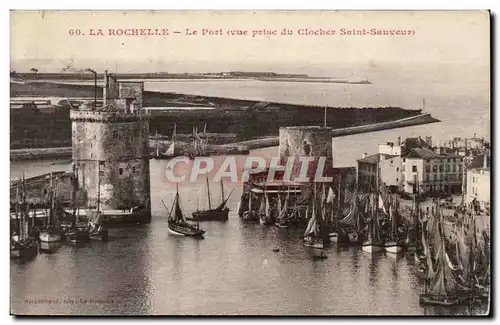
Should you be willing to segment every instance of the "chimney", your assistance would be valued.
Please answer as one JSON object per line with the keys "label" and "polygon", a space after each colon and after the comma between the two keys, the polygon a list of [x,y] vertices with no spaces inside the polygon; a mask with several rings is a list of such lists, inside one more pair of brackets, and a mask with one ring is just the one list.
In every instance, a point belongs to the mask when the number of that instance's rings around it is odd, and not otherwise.
{"label": "chimney", "polygon": [[483,157],[483,168],[488,168],[488,153],[486,152],[484,152]]}
{"label": "chimney", "polygon": [[397,138],[397,145],[400,146],[401,144],[401,138],[399,135]]}
{"label": "chimney", "polygon": [[367,153],[363,153],[362,157],[363,159],[367,157]]}

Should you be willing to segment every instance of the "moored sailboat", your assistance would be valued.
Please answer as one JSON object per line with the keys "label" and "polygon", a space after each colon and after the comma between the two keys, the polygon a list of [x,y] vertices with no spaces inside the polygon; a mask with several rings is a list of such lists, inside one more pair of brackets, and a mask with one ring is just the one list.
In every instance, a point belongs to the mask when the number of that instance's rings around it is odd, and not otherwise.
{"label": "moored sailboat", "polygon": [[36,238],[29,235],[31,230],[29,216],[26,210],[26,191],[24,178],[23,174],[23,178],[21,198],[19,198],[19,188],[16,188],[16,217],[19,221],[19,233],[16,241],[11,236],[10,247],[10,258],[24,260],[34,258],[38,253],[38,243]]}
{"label": "moored sailboat", "polygon": [[368,235],[366,240],[362,244],[362,250],[368,253],[375,253],[380,252],[384,250],[384,244],[381,242],[379,229],[378,224],[378,210],[372,203],[370,210],[371,213],[368,228]]}
{"label": "moored sailboat", "polygon": [[320,217],[317,217],[315,200],[313,200],[312,205],[312,213],[310,218],[306,229],[304,233],[304,245],[307,247],[315,248],[319,249],[323,249],[324,245],[323,239],[321,236],[321,222]]}
{"label": "moored sailboat", "polygon": [[386,252],[394,254],[398,254],[402,252],[404,248],[403,243],[398,234],[398,216],[395,210],[394,202],[390,200],[389,205],[389,217],[391,221],[391,230],[389,240],[384,243],[384,248]]}
{"label": "moored sailboat", "polygon": [[[288,210],[289,210],[288,204],[289,200],[289,194],[286,195],[285,201],[281,209],[279,209],[279,213],[275,223],[275,227],[276,226],[280,228],[288,228],[288,222],[289,214]],[[292,213],[296,213],[296,209],[294,209]]]}
{"label": "moored sailboat", "polygon": [[[73,174],[71,179],[72,183],[72,203],[73,207],[72,218],[72,222],[71,226],[67,231],[65,235],[67,241],[77,244],[80,243],[88,242],[90,239],[88,227],[86,223],[79,222],[78,218],[77,209],[78,201],[76,196],[78,187],[78,178],[76,170],[76,166],[77,165],[73,164]],[[98,193],[100,189],[98,186]]]}
{"label": "moored sailboat", "polygon": [[266,190],[264,190],[264,193],[261,200],[261,203],[259,211],[259,221],[261,225],[271,225],[272,223],[271,209],[269,201],[269,198]]}
{"label": "moored sailboat", "polygon": [[[56,219],[55,210],[56,191],[55,190],[56,186],[51,184],[49,191],[48,195],[49,201],[48,199],[49,211],[46,217],[47,217],[45,226],[41,230],[39,234],[39,241],[47,243],[61,242],[63,234],[59,224]],[[52,176],[51,178],[51,182],[52,184]]]}
{"label": "moored sailboat", "polygon": [[216,208],[212,208],[211,201],[211,196],[209,182],[207,175],[207,188],[208,206],[208,210],[198,210],[192,213],[192,217],[186,220],[201,221],[228,221],[229,209],[227,206],[227,203],[233,191],[231,191],[227,198],[224,195],[224,188],[222,178],[220,182],[221,188],[221,202]]}
{"label": "moored sailboat", "polygon": [[[439,212],[433,220],[434,224],[432,228],[434,231],[432,239],[433,245],[435,251],[433,253],[430,249],[426,248],[426,275],[424,293],[420,295],[420,305],[430,305],[451,306],[461,303],[457,295],[457,284],[452,271],[446,251],[444,240],[444,233]],[[434,255],[435,261],[435,268],[433,262],[432,255]]]}
{"label": "moored sailboat", "polygon": [[168,220],[168,230],[171,234],[176,235],[194,237],[203,237],[205,231],[200,228],[198,223],[195,225],[189,224],[186,220],[180,206],[180,198],[178,189],[177,185],[177,190],[173,205],[171,210],[169,212],[168,210],[162,200],[162,202],[165,208],[169,213]]}

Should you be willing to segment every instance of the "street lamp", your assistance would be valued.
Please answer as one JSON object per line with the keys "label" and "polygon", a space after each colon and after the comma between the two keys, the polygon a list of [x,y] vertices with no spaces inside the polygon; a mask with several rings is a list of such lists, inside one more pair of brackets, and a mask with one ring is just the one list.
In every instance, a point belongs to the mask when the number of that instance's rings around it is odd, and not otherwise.
{"label": "street lamp", "polygon": [[95,74],[94,75],[94,110],[98,109],[97,108],[97,72],[89,68],[88,68],[83,71],[88,72]]}

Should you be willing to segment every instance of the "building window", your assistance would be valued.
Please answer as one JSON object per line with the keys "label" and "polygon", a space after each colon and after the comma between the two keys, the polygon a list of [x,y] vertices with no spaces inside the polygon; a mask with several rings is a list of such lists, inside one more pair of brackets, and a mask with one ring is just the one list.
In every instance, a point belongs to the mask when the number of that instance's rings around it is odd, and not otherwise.
{"label": "building window", "polygon": [[412,172],[417,172],[417,167],[418,166],[414,165],[412,167]]}
{"label": "building window", "polygon": [[396,178],[396,182],[399,182],[399,178]]}
{"label": "building window", "polygon": [[475,183],[475,177],[472,177],[472,183]]}
{"label": "building window", "polygon": [[406,162],[406,160],[407,159],[403,158],[403,162]]}
{"label": "building window", "polygon": [[391,160],[390,163],[393,164],[393,160]]}
{"label": "building window", "polygon": [[444,165],[439,165],[439,172],[443,172],[444,167],[442,166]]}
{"label": "building window", "polygon": [[136,168],[137,167],[133,166],[132,171],[134,174],[136,172]]}
{"label": "building window", "polygon": [[119,168],[119,174],[122,175],[123,173],[123,168]]}
{"label": "building window", "polygon": [[433,172],[437,173],[436,172],[438,171],[438,166],[437,165],[433,165],[432,168]]}
{"label": "building window", "polygon": [[47,188],[43,189],[43,194],[46,195],[47,193],[47,189],[45,189]]}
{"label": "building window", "polygon": [[398,168],[397,166],[396,171],[399,172],[399,167]]}

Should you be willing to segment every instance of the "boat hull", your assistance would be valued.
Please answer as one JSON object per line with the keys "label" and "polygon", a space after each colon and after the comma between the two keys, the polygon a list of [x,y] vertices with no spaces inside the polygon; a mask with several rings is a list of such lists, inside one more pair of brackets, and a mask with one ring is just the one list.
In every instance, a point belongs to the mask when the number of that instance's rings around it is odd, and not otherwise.
{"label": "boat hull", "polygon": [[24,243],[14,245],[14,247],[11,247],[10,256],[11,259],[27,259],[35,257],[38,253],[38,246],[33,242],[29,242],[31,243],[27,243],[23,244]]}
{"label": "boat hull", "polygon": [[403,252],[403,246],[399,245],[395,243],[386,243],[384,246],[385,251],[388,253],[395,254],[399,254]]}
{"label": "boat hull", "polygon": [[322,249],[324,248],[324,244],[322,240],[313,239],[305,238],[304,241],[304,246],[317,249]]}
{"label": "boat hull", "polygon": [[263,225],[271,225],[273,223],[271,218],[266,218],[262,216],[260,216],[259,219],[260,224]]}
{"label": "boat hull", "polygon": [[381,252],[383,251],[383,247],[370,243],[365,243],[362,245],[362,249],[364,252],[371,253],[376,253]]}
{"label": "boat hull", "polygon": [[460,304],[459,298],[455,297],[446,297],[436,296],[427,294],[423,294],[421,295],[420,296],[420,304],[423,305],[447,306],[452,306]]}
{"label": "boat hull", "polygon": [[109,234],[108,230],[102,230],[95,233],[90,234],[90,239],[95,240],[106,242],[108,241]]}
{"label": "boat hull", "polygon": [[185,218],[188,220],[193,221],[228,221],[229,209],[217,210],[213,209],[215,210],[197,211],[192,213],[192,217]]}
{"label": "boat hull", "polygon": [[61,234],[56,234],[42,231],[39,235],[39,239],[41,242],[50,243],[62,242],[62,238]]}
{"label": "boat hull", "polygon": [[71,231],[66,234],[66,240],[71,243],[84,243],[89,241],[90,240],[90,236],[88,232],[87,231],[83,231],[77,230],[79,231]]}
{"label": "boat hull", "polygon": [[168,226],[168,230],[171,234],[180,236],[195,237],[202,237],[205,233],[205,231],[200,229],[196,229],[193,227],[177,225],[173,224],[169,224]]}

